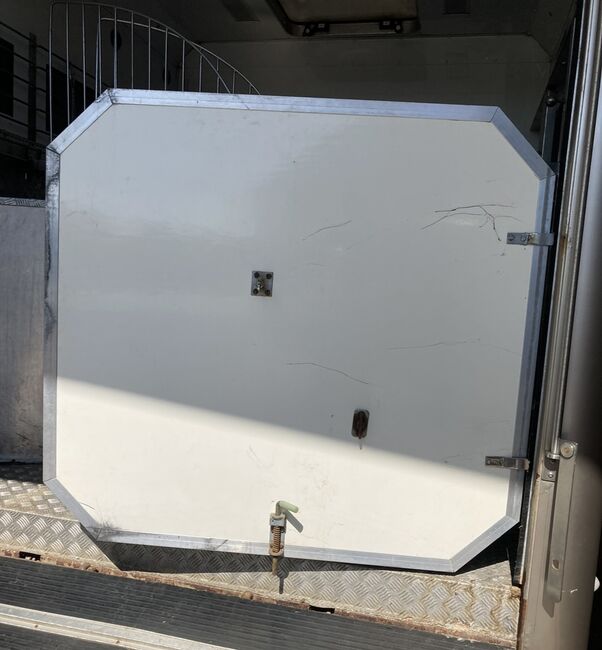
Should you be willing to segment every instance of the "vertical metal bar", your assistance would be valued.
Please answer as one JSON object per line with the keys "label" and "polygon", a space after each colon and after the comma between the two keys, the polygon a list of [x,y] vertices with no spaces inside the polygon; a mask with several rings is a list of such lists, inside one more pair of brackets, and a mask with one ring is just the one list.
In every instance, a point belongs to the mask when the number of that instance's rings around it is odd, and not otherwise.
{"label": "vertical metal bar", "polygon": [[70,124],[71,120],[70,91],[70,75],[69,52],[69,4],[68,1],[65,5],[65,28],[66,50],[65,49],[66,57],[66,94],[67,120],[67,124]]}
{"label": "vertical metal bar", "polygon": [[53,105],[52,82],[52,43],[53,13],[54,5],[51,4],[50,7],[48,40],[49,44],[48,55],[48,71],[47,94],[49,125],[49,133],[51,142],[53,138]]}
{"label": "vertical metal bar", "polygon": [[95,56],[95,69],[94,76],[95,74],[94,82],[95,94],[95,98],[97,98],[99,93],[98,90],[98,79],[99,57],[99,22],[97,17],[96,35]]}
{"label": "vertical metal bar", "polygon": [[556,604],[562,600],[563,585],[571,503],[575,469],[575,463],[578,444],[563,440],[557,473],[556,492],[554,502],[554,511],[552,517],[548,563],[546,574],[546,592]]}
{"label": "vertical metal bar", "polygon": [[236,73],[236,69],[233,68],[232,83],[231,93],[234,94],[235,94]]}
{"label": "vertical metal bar", "polygon": [[203,59],[203,55],[201,51],[199,51],[199,78],[198,91],[202,93],[202,71]]}
{"label": "vertical metal bar", "polygon": [[98,9],[98,58],[99,66],[98,64],[99,76],[99,85],[98,92],[99,96],[103,92],[102,85],[102,16],[101,7],[99,4]]}
{"label": "vertical metal bar", "polygon": [[561,104],[555,100],[554,96],[548,96],[546,105],[544,111],[544,119],[543,130],[541,145],[541,156],[548,164],[552,168],[556,168],[557,159],[553,161],[554,155],[554,148],[557,141],[557,135],[558,125],[561,115]]}
{"label": "vertical metal bar", "polygon": [[567,170],[564,181],[562,202],[560,210],[559,239],[566,238],[567,247],[561,246],[557,248],[556,273],[552,299],[555,306],[551,313],[548,337],[548,361],[545,368],[543,381],[545,392],[539,426],[547,450],[557,455],[559,451],[559,440],[570,343],[570,330],[573,314],[573,300],[577,281],[578,251],[581,240],[582,222],[580,216],[584,210],[584,188],[588,180],[589,168],[589,151],[595,116],[592,105],[596,98],[595,89],[599,80],[585,74],[585,69],[602,69],[596,44],[588,40],[588,28],[595,32],[602,9],[597,0],[586,13],[592,18],[584,23],[581,48],[584,62],[576,81],[574,122],[571,129],[567,154]]}
{"label": "vertical metal bar", "polygon": [[29,40],[28,69],[28,139],[32,142],[36,142],[37,109],[36,111],[37,91],[37,39],[35,34],[29,33]]}
{"label": "vertical metal bar", "polygon": [[164,65],[163,69],[164,83],[164,90],[168,89],[167,88],[167,76],[168,70],[167,66],[168,44],[168,29],[166,26],[165,31],[164,54]]}
{"label": "vertical metal bar", "polygon": [[147,45],[148,63],[148,91],[151,87],[151,41],[152,39],[151,20],[149,16],[148,21],[148,41]]}
{"label": "vertical metal bar", "polygon": [[130,58],[131,68],[130,73],[131,81],[131,88],[134,89],[134,15],[132,11],[131,13],[130,38]]}
{"label": "vertical metal bar", "polygon": [[[602,7],[599,0],[581,3],[581,31],[568,146],[564,164],[564,178],[553,289],[550,300],[551,312],[542,387],[536,458],[537,466],[528,522],[526,556],[526,579],[522,595],[521,633],[518,646],[522,650],[537,650],[548,647],[584,650],[588,645],[588,628],[593,596],[591,582],[594,575],[599,543],[602,506],[601,494],[599,428],[600,324],[602,320],[602,304],[599,299],[602,262],[599,252],[602,239],[602,222],[599,218],[602,199],[599,170],[602,159],[602,125],[600,77],[602,50]],[[562,447],[561,433],[579,445],[579,457],[576,463],[572,492],[561,601],[555,603],[546,589],[546,569],[548,564],[551,520],[554,510],[555,484],[543,478],[547,452],[560,454]]]}
{"label": "vertical metal bar", "polygon": [[219,93],[220,91],[220,84],[219,65],[219,59],[216,60],[216,65],[215,69],[217,81],[216,88],[216,92]]}
{"label": "vertical metal bar", "polygon": [[83,108],[85,111],[86,105],[87,94],[86,92],[87,86],[86,63],[86,37],[85,14],[85,5],[86,4],[82,3],[81,8],[81,15],[82,23],[81,21],[82,35],[82,67],[83,103]]}
{"label": "vertical metal bar", "polygon": [[117,44],[118,40],[117,27],[117,7],[114,7],[113,18],[113,25],[114,23],[113,32],[113,87],[116,88],[118,84],[117,76],[118,72],[117,63]]}
{"label": "vertical metal bar", "polygon": [[181,90],[184,91],[184,86],[185,64],[185,42],[183,38],[182,41],[182,51],[181,72]]}

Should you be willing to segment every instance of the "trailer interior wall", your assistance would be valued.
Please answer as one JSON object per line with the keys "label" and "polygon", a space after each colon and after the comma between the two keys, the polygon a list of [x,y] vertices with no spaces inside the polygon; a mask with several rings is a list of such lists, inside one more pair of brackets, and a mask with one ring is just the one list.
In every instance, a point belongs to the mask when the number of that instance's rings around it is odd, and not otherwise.
{"label": "trailer interior wall", "polygon": [[[508,3],[504,10],[474,2],[469,15],[446,16],[436,2],[418,2],[422,29],[415,36],[294,38],[287,35],[263,0],[247,0],[258,21],[238,22],[217,2],[194,5],[182,2],[122,0],[116,4],[150,15],[221,55],[250,78],[262,94],[493,105],[501,107],[532,143],[537,144],[539,136],[529,130],[541,100],[566,22],[566,16],[572,3],[565,0],[531,2],[531,12],[519,3]],[[40,44],[47,45],[50,0],[3,0],[1,20],[22,32],[35,34]],[[61,25],[57,24],[56,49],[61,54]],[[75,4],[72,8],[72,22],[77,23],[79,9]],[[71,46],[76,58],[81,47],[74,41]],[[120,79],[117,86],[129,86],[129,80]],[[60,5],[56,10],[61,19],[64,9]],[[123,48],[127,50],[129,38],[123,38]],[[92,15],[96,8],[89,6]]]}
{"label": "trailer interior wall", "polygon": [[522,35],[497,36],[384,38],[317,38],[211,43],[209,47],[247,75],[264,95],[277,95],[470,104],[500,106],[532,144],[537,144],[540,135],[529,130],[542,98],[551,69],[550,58],[534,38]]}

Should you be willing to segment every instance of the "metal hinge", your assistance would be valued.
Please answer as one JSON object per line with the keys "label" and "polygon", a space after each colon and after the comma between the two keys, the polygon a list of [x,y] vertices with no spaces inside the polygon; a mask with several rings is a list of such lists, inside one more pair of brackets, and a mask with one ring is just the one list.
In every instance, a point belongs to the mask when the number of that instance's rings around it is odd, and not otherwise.
{"label": "metal hinge", "polygon": [[538,246],[552,246],[554,243],[554,233],[534,232],[509,232],[507,235],[507,244],[516,245],[521,245],[525,246],[529,245]]}
{"label": "metal hinge", "polygon": [[575,463],[578,445],[574,441],[562,440],[559,447],[554,503],[550,535],[550,539],[546,573],[546,591],[554,602],[560,602],[562,598],[568,527],[573,486]]}
{"label": "metal hinge", "polygon": [[528,471],[530,464],[529,459],[521,457],[488,456],[485,457],[485,465],[507,469],[524,471]]}

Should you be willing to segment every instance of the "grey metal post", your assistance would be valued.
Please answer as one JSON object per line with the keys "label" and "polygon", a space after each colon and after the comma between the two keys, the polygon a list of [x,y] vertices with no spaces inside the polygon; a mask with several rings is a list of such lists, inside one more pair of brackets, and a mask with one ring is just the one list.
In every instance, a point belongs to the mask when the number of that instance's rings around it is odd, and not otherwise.
{"label": "grey metal post", "polygon": [[37,139],[37,57],[37,39],[35,34],[29,33],[29,40],[28,65],[28,140],[35,143]]}
{"label": "grey metal post", "polygon": [[[547,357],[548,366],[542,393],[539,457],[529,523],[525,589],[523,595],[519,649],[524,650],[586,650],[602,518],[602,460],[601,445],[602,401],[600,396],[602,383],[602,204],[602,121],[600,91],[600,64],[602,29],[599,1],[585,2],[579,69],[565,184],[566,213],[561,224]],[[562,456],[558,468],[557,449],[562,453],[564,439],[577,444],[571,492],[558,495],[559,483],[549,479],[548,472],[563,471]],[[559,559],[550,554],[550,540],[559,539],[558,525],[564,526],[560,536],[567,542]],[[568,511],[564,521],[557,516],[564,497],[568,499]],[[559,590],[557,596],[550,587],[552,581]],[[555,565],[561,573],[560,580],[554,575]]]}

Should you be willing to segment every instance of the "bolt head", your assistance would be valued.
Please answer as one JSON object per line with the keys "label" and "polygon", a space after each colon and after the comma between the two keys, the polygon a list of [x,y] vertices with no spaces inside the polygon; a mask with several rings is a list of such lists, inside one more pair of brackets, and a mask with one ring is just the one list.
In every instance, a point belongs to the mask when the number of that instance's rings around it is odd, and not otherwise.
{"label": "bolt head", "polygon": [[571,458],[574,454],[575,448],[574,450],[574,445],[570,443],[565,442],[560,445],[560,452],[563,458],[567,459]]}

